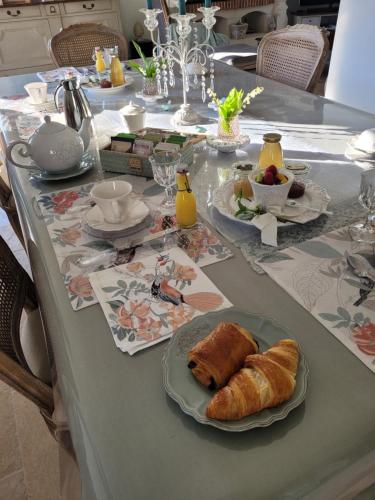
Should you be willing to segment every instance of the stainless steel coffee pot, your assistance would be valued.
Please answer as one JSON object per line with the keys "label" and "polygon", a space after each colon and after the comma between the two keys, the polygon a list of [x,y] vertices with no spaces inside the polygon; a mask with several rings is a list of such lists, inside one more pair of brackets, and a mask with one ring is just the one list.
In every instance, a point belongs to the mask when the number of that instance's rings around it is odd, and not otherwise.
{"label": "stainless steel coffee pot", "polygon": [[67,125],[77,131],[81,129],[83,118],[92,118],[92,114],[89,103],[83,91],[80,87],[80,82],[75,76],[73,78],[62,80],[56,90],[54,96],[56,109],[58,109],[58,102],[59,94],[62,89],[64,90],[64,94],[63,107]]}

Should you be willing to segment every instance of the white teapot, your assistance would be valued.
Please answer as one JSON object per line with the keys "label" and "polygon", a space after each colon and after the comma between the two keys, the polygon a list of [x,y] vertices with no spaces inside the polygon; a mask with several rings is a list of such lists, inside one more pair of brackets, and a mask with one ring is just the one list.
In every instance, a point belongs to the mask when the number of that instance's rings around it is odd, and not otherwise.
{"label": "white teapot", "polygon": [[[8,146],[6,153],[7,157],[15,166],[23,168],[36,168],[54,174],[60,173],[70,169],[79,164],[83,154],[89,144],[90,138],[89,130],[90,124],[90,118],[84,118],[79,132],[69,127],[57,122],[53,122],[49,116],[44,116],[45,123],[38,128],[30,138],[28,142],[21,140],[15,141]],[[22,164],[17,162],[12,153],[13,149],[17,144],[23,144],[26,149],[19,150],[18,153],[21,157],[26,158],[30,157],[32,161],[30,164]]]}

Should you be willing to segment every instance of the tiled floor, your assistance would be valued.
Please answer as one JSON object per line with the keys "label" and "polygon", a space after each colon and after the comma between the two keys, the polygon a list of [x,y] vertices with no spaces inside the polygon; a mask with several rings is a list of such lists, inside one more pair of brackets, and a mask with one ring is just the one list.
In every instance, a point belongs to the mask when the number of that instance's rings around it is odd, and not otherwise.
{"label": "tiled floor", "polygon": [[[0,381],[0,500],[59,500],[59,484],[58,451],[57,444],[49,433],[46,425],[36,406],[21,395],[14,391]],[[30,272],[27,256],[9,224],[5,213],[0,208],[0,234],[7,242],[22,265]]]}

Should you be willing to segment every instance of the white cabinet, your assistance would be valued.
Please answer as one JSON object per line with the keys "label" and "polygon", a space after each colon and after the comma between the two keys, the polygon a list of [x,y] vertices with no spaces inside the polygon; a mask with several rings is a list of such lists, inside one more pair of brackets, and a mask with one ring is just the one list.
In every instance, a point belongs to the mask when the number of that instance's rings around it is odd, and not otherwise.
{"label": "white cabinet", "polygon": [[48,48],[48,41],[51,37],[50,27],[47,19],[36,20],[14,21],[8,21],[5,23],[0,23],[0,67],[2,71],[20,68],[32,68],[36,66],[42,66],[51,63]]}
{"label": "white cabinet", "polygon": [[54,65],[49,55],[48,46],[48,40],[62,29],[76,23],[97,22],[122,32],[119,11],[118,0],[89,0],[87,1],[57,2],[45,5],[27,5],[20,7],[0,7],[0,76],[41,71],[41,70],[52,69]]}

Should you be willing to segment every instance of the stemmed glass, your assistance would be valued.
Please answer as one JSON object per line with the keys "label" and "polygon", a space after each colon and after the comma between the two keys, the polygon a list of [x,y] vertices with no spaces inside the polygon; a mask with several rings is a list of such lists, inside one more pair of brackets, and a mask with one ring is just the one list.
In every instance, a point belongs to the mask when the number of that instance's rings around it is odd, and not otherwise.
{"label": "stemmed glass", "polygon": [[161,205],[165,208],[170,208],[174,207],[174,197],[173,188],[176,184],[176,172],[181,160],[181,155],[176,152],[156,152],[149,159],[151,163],[154,178],[157,183],[165,188],[165,198]]}
{"label": "stemmed glass", "polygon": [[367,216],[365,221],[361,223],[357,223],[350,226],[349,229],[350,234],[353,240],[360,242],[375,243],[375,172],[375,168],[373,168],[362,172],[359,199],[360,204],[368,211]]}

